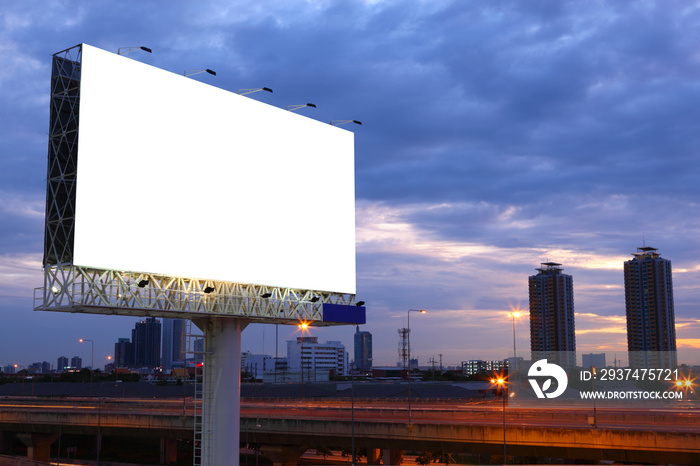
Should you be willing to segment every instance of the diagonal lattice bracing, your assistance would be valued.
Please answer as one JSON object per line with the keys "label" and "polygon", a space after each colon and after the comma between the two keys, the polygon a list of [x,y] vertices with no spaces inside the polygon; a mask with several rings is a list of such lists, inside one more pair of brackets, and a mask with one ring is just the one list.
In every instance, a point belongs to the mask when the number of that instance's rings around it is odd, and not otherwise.
{"label": "diagonal lattice bracing", "polygon": [[355,295],[306,290],[167,276],[147,273],[124,272],[75,266],[70,264],[59,264],[54,266],[45,266],[45,286],[35,290],[35,309],[39,310],[144,316],[191,318],[202,316],[217,316],[238,317],[253,321],[285,323],[296,323],[300,321],[314,321],[316,325],[323,325],[323,303],[350,305],[354,304]]}
{"label": "diagonal lattice bracing", "polygon": [[80,95],[81,60],[82,46],[77,46],[54,54],[52,64],[49,141],[47,167],[47,189],[44,257],[43,261],[45,266],[61,263],[71,263],[73,256],[74,224],[78,131]]}

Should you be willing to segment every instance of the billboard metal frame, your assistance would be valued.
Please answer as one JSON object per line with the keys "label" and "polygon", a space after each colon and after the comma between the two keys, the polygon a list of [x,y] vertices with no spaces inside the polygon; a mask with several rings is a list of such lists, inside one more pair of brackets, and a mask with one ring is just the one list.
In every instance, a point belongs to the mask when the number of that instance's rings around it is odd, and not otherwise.
{"label": "billboard metal frame", "polygon": [[[154,273],[116,270],[74,265],[74,252],[82,55],[82,44],[54,54],[52,65],[44,254],[44,284],[34,290],[34,311],[42,311],[189,319],[189,351],[202,355],[202,378],[195,413],[195,438],[202,440],[195,448],[193,465],[238,463],[238,442],[240,435],[240,368],[241,332],[250,323],[298,324],[301,320],[317,326],[365,324],[365,303],[355,304],[355,294],[299,289],[187,277],[177,277]],[[201,329],[203,346],[201,353],[197,352],[192,343],[199,337],[191,334],[193,325]]]}
{"label": "billboard metal frame", "polygon": [[334,321],[323,323],[323,304],[355,305],[355,295],[351,294],[269,286],[127,271],[119,271],[73,265],[78,149],[82,44],[54,54],[52,66],[50,109],[50,122],[44,255],[44,286],[34,291],[34,310],[116,315],[145,316],[169,318],[194,318],[208,316],[244,318],[252,322],[292,324],[302,321],[314,321],[314,325],[333,325]]}

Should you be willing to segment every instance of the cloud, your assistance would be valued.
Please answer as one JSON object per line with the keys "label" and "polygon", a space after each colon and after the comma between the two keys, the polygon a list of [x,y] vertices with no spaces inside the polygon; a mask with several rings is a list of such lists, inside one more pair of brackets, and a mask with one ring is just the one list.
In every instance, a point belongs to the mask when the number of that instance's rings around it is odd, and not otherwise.
{"label": "cloud", "polygon": [[677,346],[679,349],[682,348],[687,348],[700,349],[700,338],[685,338],[681,339],[677,339]]}
{"label": "cloud", "polygon": [[12,192],[0,189],[0,218],[6,227],[0,229],[0,256],[5,255],[13,256],[20,255],[27,255],[42,251],[43,247],[42,237],[44,221],[44,214],[45,200],[33,194],[27,194],[20,192]]}
{"label": "cloud", "polygon": [[[22,284],[40,271],[47,143],[50,54],[84,41],[114,52],[121,46],[151,46],[154,54],[136,53],[128,57],[177,73],[193,68],[212,68],[218,76],[197,78],[227,90],[268,86],[275,90],[250,97],[278,107],[313,101],[318,107],[303,114],[320,121],[350,118],[364,122],[355,131],[356,161],[358,295],[368,303],[370,330],[377,329],[377,359],[388,363],[396,358],[396,331],[406,308],[430,308],[423,335],[415,334],[422,361],[443,351],[455,363],[481,355],[489,358],[508,351],[512,336],[500,320],[512,303],[527,303],[527,278],[543,260],[559,262],[574,278],[578,345],[585,350],[624,348],[622,264],[645,241],[673,261],[678,340],[691,341],[697,328],[690,320],[700,303],[700,221],[697,215],[700,110],[694,103],[699,89],[700,39],[691,33],[700,22],[700,9],[684,1],[616,3],[494,1],[486,3],[389,0],[355,2],[325,1],[213,2],[132,3],[16,2],[3,6],[0,57],[5,65],[0,72],[0,151],[3,167],[0,176],[0,269],[9,284],[2,290],[14,299],[32,291]],[[518,348],[529,348],[524,320],[517,333]],[[17,301],[9,300],[3,306],[19,310]]]}

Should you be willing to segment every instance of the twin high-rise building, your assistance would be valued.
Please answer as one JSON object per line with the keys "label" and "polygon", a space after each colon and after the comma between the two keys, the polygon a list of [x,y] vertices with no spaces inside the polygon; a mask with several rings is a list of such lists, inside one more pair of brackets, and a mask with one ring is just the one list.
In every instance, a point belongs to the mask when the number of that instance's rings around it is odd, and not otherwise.
{"label": "twin high-rise building", "polygon": [[537,275],[530,276],[528,282],[529,288],[531,350],[533,361],[546,358],[554,359],[559,363],[566,366],[574,366],[576,362],[575,352],[576,348],[575,336],[573,280],[571,275],[562,273],[561,264],[552,262],[541,263]]}
{"label": "twin high-rise building", "polygon": [[[656,248],[640,247],[632,259],[624,263],[625,300],[629,362],[631,367],[672,367],[676,365],[676,341],[671,262],[661,257]],[[559,364],[575,365],[575,337],[573,280],[571,276],[563,273],[559,263],[545,262],[537,269],[539,273],[529,277],[530,331],[532,359],[536,360],[544,358],[558,358]]]}
{"label": "twin high-rise building", "polygon": [[676,363],[676,340],[671,261],[661,257],[656,248],[650,247],[640,247],[632,259],[624,263],[625,297],[627,324],[627,335],[630,367],[674,367]]}

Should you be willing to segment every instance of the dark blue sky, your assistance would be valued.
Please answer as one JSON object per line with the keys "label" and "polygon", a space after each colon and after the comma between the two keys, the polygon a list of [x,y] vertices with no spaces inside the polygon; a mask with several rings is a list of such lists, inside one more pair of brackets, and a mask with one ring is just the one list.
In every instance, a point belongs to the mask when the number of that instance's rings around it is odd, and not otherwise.
{"label": "dark blue sky", "polygon": [[[0,365],[47,360],[55,364],[58,355],[89,357],[89,349],[76,343],[79,337],[96,339],[96,365],[112,352],[117,337],[128,337],[136,319],[32,312],[33,288],[42,285],[41,263],[51,54],[82,42],[108,50],[145,44],[154,54],[135,52],[131,58],[180,74],[184,69],[214,68],[218,76],[201,75],[197,78],[228,90],[267,86],[275,92],[253,97],[279,107],[313,101],[319,108],[301,110],[317,120],[356,119],[356,165],[358,298],[368,303],[368,330],[374,333],[375,363],[393,364],[397,361],[398,328],[404,324],[408,308],[428,308],[429,314],[412,318],[412,352],[424,363],[441,353],[446,364],[477,358],[502,358],[511,347],[512,330],[506,313],[510,305],[527,308],[527,278],[542,261],[557,261],[574,277],[577,339],[580,352],[626,350],[622,264],[645,241],[673,261],[679,349],[694,358],[700,348],[699,292],[700,262],[698,152],[700,132],[700,3],[687,1],[631,2],[579,1],[306,1],[254,2],[9,2],[0,8],[0,158],[0,310],[4,317],[0,333]],[[253,326],[245,332],[244,350],[274,352],[274,327]],[[314,331],[322,339],[341,339],[351,349],[353,328]],[[527,315],[517,325],[518,349],[529,348]],[[293,336],[294,328],[280,330],[280,341]]]}

